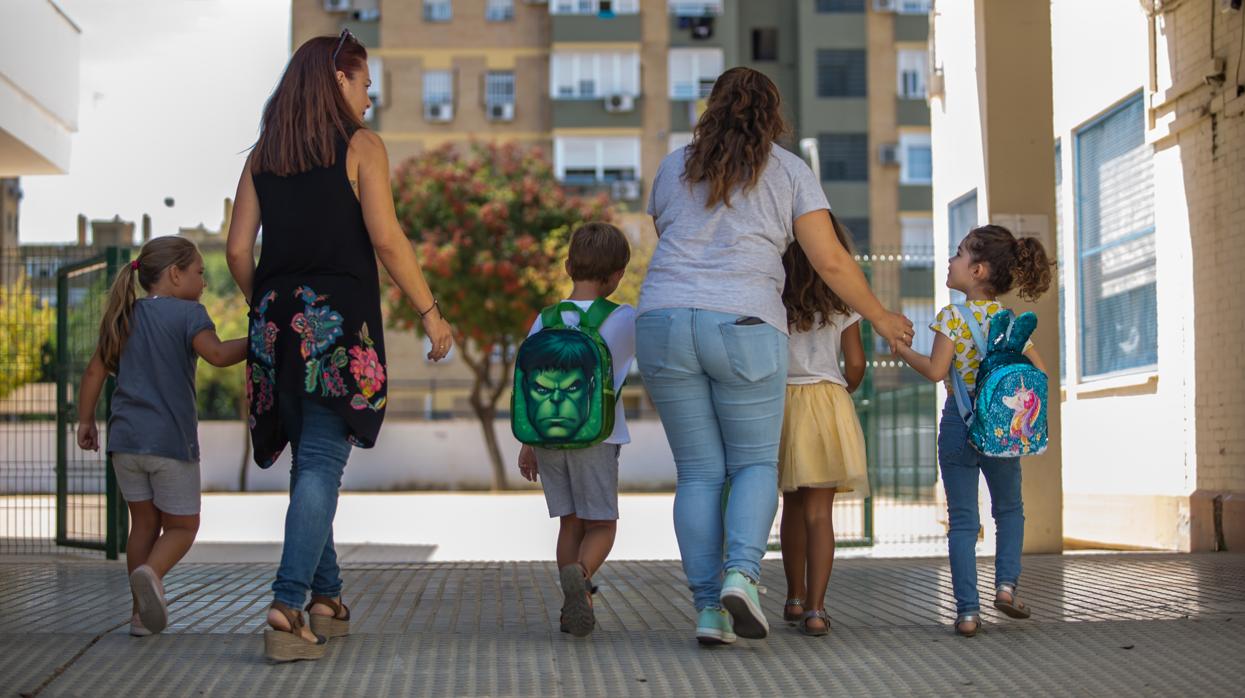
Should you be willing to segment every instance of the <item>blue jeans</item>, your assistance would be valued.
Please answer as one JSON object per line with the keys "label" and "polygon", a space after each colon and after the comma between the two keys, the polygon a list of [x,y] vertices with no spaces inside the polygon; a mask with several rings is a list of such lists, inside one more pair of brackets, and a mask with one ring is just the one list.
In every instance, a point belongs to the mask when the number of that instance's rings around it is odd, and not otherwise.
{"label": "blue jeans", "polygon": [[995,583],[1017,584],[1020,573],[1024,528],[1020,458],[993,458],[982,456],[968,443],[968,431],[952,396],[946,401],[940,424],[937,443],[941,474],[947,501],[949,522],[948,545],[953,588],[958,613],[974,612],[980,610],[975,555],[975,547],[980,526],[978,503],[979,472],[984,474],[992,502],[992,515],[996,524]]}
{"label": "blue jeans", "polygon": [[[759,581],[761,562],[778,505],[777,459],[783,413],[788,356],[786,335],[766,324],[737,325],[737,315],[694,309],[666,309],[647,312],[637,319],[637,363],[662,421],[678,470],[673,520],[685,571],[697,610],[718,606],[724,571],[736,568]],[[724,503],[723,490],[729,483],[729,492]]]}
{"label": "blue jeans", "polygon": [[286,516],[282,557],[272,589],[276,600],[294,609],[302,609],[309,588],[313,594],[334,597],[339,596],[342,584],[333,541],[332,528],[343,471],[351,451],[348,425],[336,412],[312,400],[283,395],[279,402],[282,423],[290,440],[293,456],[290,486],[290,501]]}

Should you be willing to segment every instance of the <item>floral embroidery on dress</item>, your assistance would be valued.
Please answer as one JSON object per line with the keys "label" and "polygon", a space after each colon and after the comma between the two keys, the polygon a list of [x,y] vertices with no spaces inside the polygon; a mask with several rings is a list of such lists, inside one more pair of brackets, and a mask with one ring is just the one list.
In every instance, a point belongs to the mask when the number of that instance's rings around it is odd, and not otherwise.
{"label": "floral embroidery on dress", "polygon": [[370,409],[377,412],[384,407],[387,399],[384,395],[373,403],[372,399],[383,387],[386,380],[385,367],[380,361],[368,331],[367,323],[363,323],[359,334],[360,344],[350,348],[350,371],[360,391],[351,398],[351,407],[357,410]]}
{"label": "floral embroidery on dress", "polygon": [[305,363],[304,389],[309,393],[319,392],[322,397],[342,397],[349,394],[340,370],[348,364],[346,348],[339,346],[328,351],[338,337],[342,336],[343,317],[327,305],[315,306],[327,300],[327,296],[318,294],[308,287],[300,285],[293,294],[305,303],[304,311],[293,316],[290,327],[300,335],[300,352]]}
{"label": "floral embroidery on dress", "polygon": [[249,344],[254,361],[247,364],[246,389],[248,403],[251,407],[250,421],[255,422],[255,415],[267,412],[274,405],[275,373],[274,369],[275,355],[275,344],[279,330],[276,324],[267,320],[266,315],[269,305],[278,296],[274,290],[264,295],[256,309],[257,316],[252,318],[249,335]]}

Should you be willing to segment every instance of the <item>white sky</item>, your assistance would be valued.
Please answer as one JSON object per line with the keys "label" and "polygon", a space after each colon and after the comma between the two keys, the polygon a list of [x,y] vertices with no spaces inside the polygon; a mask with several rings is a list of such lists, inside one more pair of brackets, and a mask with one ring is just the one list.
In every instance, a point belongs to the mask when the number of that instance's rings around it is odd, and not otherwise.
{"label": "white sky", "polygon": [[[256,139],[262,106],[278,79],[290,52],[290,0],[58,0],[58,4],[82,28],[79,131],[73,138],[70,169],[68,175],[22,177],[20,242],[72,241],[76,235],[76,217],[81,212],[91,219],[120,217],[138,223],[144,211],[152,215],[154,235],[175,233],[178,227],[203,224],[214,230],[221,224],[224,197],[233,196],[246,150]],[[162,204],[165,196],[177,200],[173,209]]]}

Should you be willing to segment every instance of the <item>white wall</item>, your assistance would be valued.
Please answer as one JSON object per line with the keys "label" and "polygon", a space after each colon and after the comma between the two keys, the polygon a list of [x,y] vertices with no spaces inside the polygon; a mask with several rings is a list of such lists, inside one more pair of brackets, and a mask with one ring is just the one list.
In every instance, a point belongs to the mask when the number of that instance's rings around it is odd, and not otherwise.
{"label": "white wall", "polygon": [[[377,446],[372,449],[354,449],[343,477],[343,489],[358,491],[384,491],[400,489],[489,489],[491,474],[480,426],[474,419],[440,421],[387,421],[383,427]],[[672,490],[675,478],[673,459],[660,422],[654,420],[628,422],[633,441],[621,449],[620,487],[625,490]],[[204,489],[210,491],[237,490],[245,433],[242,422],[212,422],[200,423],[202,481]],[[289,452],[268,470],[261,470],[251,462],[248,466],[248,491],[279,491],[288,488]],[[497,421],[496,426],[511,486],[528,485],[519,475],[516,465],[519,444],[509,435],[509,421]]]}
{"label": "white wall", "polygon": [[0,133],[0,176],[31,174],[64,173],[69,167],[70,135],[77,130],[79,87],[79,52],[80,30],[49,0],[5,0],[0,5],[0,25],[3,29],[3,38],[0,42],[0,130],[8,133]]}
{"label": "white wall", "polygon": [[[1161,151],[1154,157],[1158,319],[1158,370],[1084,381],[1079,378],[1080,348],[1077,323],[1076,210],[1075,131],[1127,97],[1149,87],[1150,62],[1147,21],[1136,0],[1052,0],[1052,17],[1054,136],[1062,142],[1062,201],[1064,265],[1060,270],[1065,287],[1067,398],[1063,405],[1064,485],[1066,493],[1088,495],[1170,496],[1187,495],[1194,489],[1193,357],[1191,253],[1183,171],[1178,146]],[[1070,497],[1069,523],[1080,516],[1075,507],[1093,505]],[[1072,525],[1065,535],[1074,539],[1081,536]]]}

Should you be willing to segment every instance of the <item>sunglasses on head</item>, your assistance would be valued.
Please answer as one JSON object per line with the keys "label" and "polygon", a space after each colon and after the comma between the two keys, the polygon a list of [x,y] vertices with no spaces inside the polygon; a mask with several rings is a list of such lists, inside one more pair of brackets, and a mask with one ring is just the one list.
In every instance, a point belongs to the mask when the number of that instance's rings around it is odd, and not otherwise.
{"label": "sunglasses on head", "polygon": [[331,61],[335,67],[337,58],[347,39],[354,41],[357,40],[347,27],[341,31],[339,41],[332,55]]}

